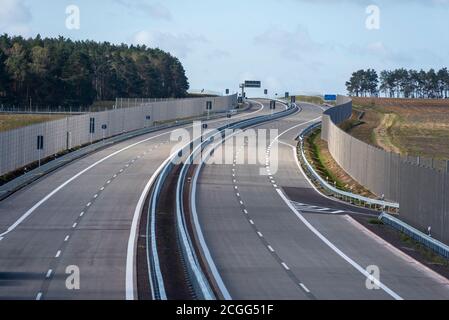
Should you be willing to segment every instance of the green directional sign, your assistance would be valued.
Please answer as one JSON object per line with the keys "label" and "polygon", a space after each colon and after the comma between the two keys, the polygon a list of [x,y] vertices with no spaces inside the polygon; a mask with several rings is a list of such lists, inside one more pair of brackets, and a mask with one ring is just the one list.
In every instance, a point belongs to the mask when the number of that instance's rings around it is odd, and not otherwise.
{"label": "green directional sign", "polygon": [[261,81],[259,81],[247,80],[246,82],[245,80],[244,86],[247,88],[261,88]]}

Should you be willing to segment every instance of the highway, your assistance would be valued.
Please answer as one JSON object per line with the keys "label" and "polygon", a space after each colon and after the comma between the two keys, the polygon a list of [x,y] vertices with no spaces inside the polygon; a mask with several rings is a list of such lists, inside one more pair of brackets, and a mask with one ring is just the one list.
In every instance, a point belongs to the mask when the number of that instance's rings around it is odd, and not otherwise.
{"label": "highway", "polygon": [[[112,146],[74,162],[44,177],[0,202],[0,299],[25,299],[29,300],[54,299],[136,299],[136,283],[135,260],[137,229],[140,212],[136,210],[145,188],[159,167],[170,155],[172,149],[178,141],[170,141],[170,134],[174,129],[168,129],[135,138]],[[267,112],[257,104],[252,109],[230,119],[221,119],[208,122],[210,128],[218,127],[237,118],[250,118]],[[77,266],[80,272],[80,290],[67,290],[66,283],[68,266]],[[183,127],[191,132],[191,125]]]}
{"label": "highway", "polygon": [[[255,129],[279,129],[279,136],[267,144],[266,162],[252,164],[242,161],[246,151],[252,154],[259,152],[252,147],[238,146],[233,153],[235,164],[206,164],[200,175],[196,195],[196,204],[202,231],[212,257],[230,296],[234,299],[300,299],[309,300],[322,299],[367,300],[449,299],[449,281],[412,259],[371,233],[345,213],[349,211],[366,212],[319,195],[301,171],[295,155],[296,139],[302,129],[319,120],[322,110],[310,104],[301,104],[302,112],[281,120],[262,125]],[[376,266],[380,272],[380,281],[368,281],[368,266]],[[277,144],[272,142],[278,140],[279,164],[278,171],[273,167]],[[268,175],[260,175],[264,169]]]}
{"label": "highway", "polygon": [[[196,191],[196,208],[205,242],[231,299],[313,300],[322,299],[374,300],[395,299],[449,299],[449,281],[433,272],[371,233],[347,214],[352,213],[371,214],[369,210],[357,208],[320,195],[313,187],[302,172],[296,157],[296,139],[302,129],[319,120],[323,111],[315,105],[300,103],[301,111],[285,118],[265,123],[253,129],[277,129],[277,133],[260,148],[244,143],[231,151],[229,164],[206,164],[200,174]],[[179,142],[169,139],[174,128],[151,133],[116,144],[78,160],[40,179],[0,202],[0,299],[51,300],[111,300],[138,299],[137,290],[136,262],[137,240],[146,234],[139,234],[139,223],[147,193],[163,164]],[[270,113],[268,100],[251,103],[253,107],[231,119],[217,119],[209,122],[209,128],[217,128],[227,123]],[[69,290],[66,285],[69,266],[76,266],[80,272],[80,290]],[[377,266],[380,272],[380,280],[368,281],[368,266]],[[260,153],[260,163],[245,161],[245,154],[254,155]],[[182,127],[192,132],[191,125]],[[214,155],[220,156],[221,146]]]}

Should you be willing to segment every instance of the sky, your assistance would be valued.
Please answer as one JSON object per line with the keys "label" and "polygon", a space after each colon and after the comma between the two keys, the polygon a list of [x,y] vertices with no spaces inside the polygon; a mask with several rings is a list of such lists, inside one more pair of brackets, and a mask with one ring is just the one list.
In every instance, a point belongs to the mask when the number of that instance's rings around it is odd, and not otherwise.
{"label": "sky", "polygon": [[[449,66],[449,0],[228,0],[224,1],[208,0],[0,0],[0,33],[33,37],[38,34],[44,37],[62,36],[77,40],[107,41],[113,43],[144,44],[150,47],[158,47],[178,57],[185,67],[191,89],[203,89],[221,92],[228,88],[233,92],[238,91],[238,85],[245,80],[261,80],[263,89],[248,89],[249,96],[261,96],[265,87],[271,95],[284,92],[310,94],[345,93],[345,83],[353,72],[359,69],[373,68],[377,70],[400,68],[428,69]],[[67,19],[73,18],[73,11],[66,11],[69,6],[76,6],[79,10],[79,28],[67,27]]]}

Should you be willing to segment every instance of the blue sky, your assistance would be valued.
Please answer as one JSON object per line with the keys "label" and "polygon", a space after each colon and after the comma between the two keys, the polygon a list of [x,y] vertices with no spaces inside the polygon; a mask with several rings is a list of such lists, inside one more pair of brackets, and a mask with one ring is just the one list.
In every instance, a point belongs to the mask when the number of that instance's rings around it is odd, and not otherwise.
{"label": "blue sky", "polygon": [[[169,51],[181,60],[186,70],[192,89],[206,89],[220,91],[229,88],[233,91],[238,90],[238,83],[244,80],[261,80],[270,93],[288,91],[296,93],[345,93],[344,84],[352,72],[360,68],[436,68],[449,66],[449,0],[239,0],[218,1],[214,0],[69,0],[0,0],[0,32],[26,36],[40,35],[53,37],[61,35],[73,39],[87,39],[117,43],[144,44]],[[67,5],[77,5],[80,9],[80,30],[70,30],[65,27]],[[365,27],[367,17],[366,8],[370,5],[377,5],[380,10],[380,30],[370,30]],[[252,90],[249,95],[259,95],[260,91]]]}

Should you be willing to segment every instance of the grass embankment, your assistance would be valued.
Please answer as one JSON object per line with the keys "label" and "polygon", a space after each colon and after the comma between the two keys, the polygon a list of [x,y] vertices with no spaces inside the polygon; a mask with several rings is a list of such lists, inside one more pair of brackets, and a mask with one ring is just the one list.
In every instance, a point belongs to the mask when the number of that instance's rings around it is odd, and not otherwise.
{"label": "grass embankment", "polygon": [[[430,157],[438,159],[449,159],[449,100],[403,99],[388,99],[354,98],[354,114],[352,119],[343,124],[342,128],[358,139],[386,150],[402,154]],[[360,123],[355,124],[354,120],[361,111],[365,114]]]}
{"label": "grass embankment", "polygon": [[0,114],[0,132],[5,131],[11,130],[35,124],[56,120],[67,117],[67,115],[57,114],[59,115],[51,115],[29,114]]}
{"label": "grass embankment", "polygon": [[407,235],[401,232],[400,234],[400,238],[404,245],[414,249],[415,250],[425,258],[429,263],[434,264],[445,266],[449,266],[449,260],[445,259],[443,256],[439,255],[427,247],[420,243],[416,241]]}
{"label": "grass embankment", "polygon": [[342,190],[359,194],[367,197],[371,197],[375,198],[376,196],[359,184],[342,169],[332,157],[328,149],[327,143],[321,139],[321,130],[317,130],[305,140],[305,146],[306,156],[318,173],[331,184]]}
{"label": "grass embankment", "polygon": [[310,96],[298,95],[300,96],[296,96],[296,100],[299,101],[316,104],[320,105],[324,103],[324,101],[322,97],[318,96]]}

